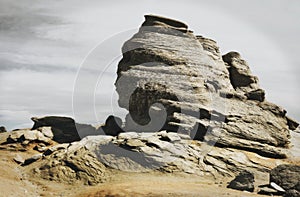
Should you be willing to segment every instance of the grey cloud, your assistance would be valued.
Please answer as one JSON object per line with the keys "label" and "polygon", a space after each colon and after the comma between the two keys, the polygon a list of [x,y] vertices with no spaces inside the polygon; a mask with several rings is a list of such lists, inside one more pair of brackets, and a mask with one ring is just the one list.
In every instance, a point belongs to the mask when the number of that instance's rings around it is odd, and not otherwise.
{"label": "grey cloud", "polygon": [[0,34],[4,33],[8,36],[21,36],[24,38],[32,37],[34,33],[33,28],[40,25],[45,24],[49,25],[60,24],[62,23],[62,20],[54,16],[44,15],[42,11],[34,6],[33,2],[27,1],[18,1],[0,0]]}
{"label": "grey cloud", "polygon": [[39,72],[66,72],[66,71],[75,73],[78,70],[75,68],[71,68],[66,66],[60,65],[48,65],[42,64],[44,65],[38,64],[27,64],[15,62],[9,60],[3,59],[0,58],[0,71],[5,71],[24,70],[29,70]]}

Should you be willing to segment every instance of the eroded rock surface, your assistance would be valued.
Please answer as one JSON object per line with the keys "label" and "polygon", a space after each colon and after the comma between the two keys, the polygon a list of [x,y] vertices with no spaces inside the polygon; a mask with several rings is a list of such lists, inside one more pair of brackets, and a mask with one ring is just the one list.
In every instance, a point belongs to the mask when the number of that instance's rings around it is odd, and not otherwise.
{"label": "eroded rock surface", "polygon": [[296,191],[300,192],[300,166],[298,165],[292,165],[282,164],[284,165],[280,165],[275,168],[271,170],[270,175],[270,182],[273,182],[277,184],[287,191],[290,190],[298,190]]}
{"label": "eroded rock surface", "polygon": [[117,137],[101,135],[95,136],[89,136],[78,142],[74,142],[69,144],[60,144],[52,147],[43,153],[43,159],[36,165],[40,167],[34,169],[33,173],[46,179],[51,180],[68,182],[81,181],[87,184],[92,185],[103,182],[113,174],[110,170],[117,170],[131,172],[142,172],[159,171],[169,173],[183,173],[214,177],[233,176],[237,171],[241,171],[246,168],[250,170],[264,172],[270,169],[269,163],[271,160],[267,158],[262,158],[256,154],[249,154],[245,151],[237,152],[229,148],[221,148],[210,146],[202,142],[192,140],[186,135],[175,133],[168,133],[164,131],[153,133],[139,133],[133,132],[121,133]]}
{"label": "eroded rock surface", "polygon": [[5,144],[20,143],[23,145],[27,145],[31,143],[36,143],[40,142],[46,144],[51,144],[52,138],[53,138],[53,134],[51,128],[49,127],[41,127],[39,128],[34,130],[26,129],[15,130],[10,132],[9,135],[6,140]]}
{"label": "eroded rock surface", "polygon": [[[123,57],[118,66],[118,77],[115,84],[119,97],[119,105],[129,111],[124,123],[118,118],[111,116],[107,119],[106,124],[97,129],[89,125],[77,124],[72,118],[55,116],[32,119],[35,123],[32,129],[14,131],[9,134],[1,133],[0,136],[8,136],[5,143],[11,145],[17,144],[28,145],[35,144],[33,150],[39,153],[25,159],[16,157],[15,161],[21,164],[27,163],[23,167],[30,169],[30,175],[50,180],[72,183],[81,182],[88,185],[93,185],[103,182],[114,175],[114,170],[137,172],[159,171],[169,173],[175,172],[215,177],[231,177],[246,169],[255,173],[265,173],[280,164],[289,163],[282,158],[288,157],[287,151],[289,147],[290,130],[294,130],[300,125],[294,120],[286,116],[286,111],[281,107],[265,100],[265,92],[260,88],[257,77],[253,76],[245,60],[235,51],[222,56],[216,42],[202,36],[195,36],[184,23],[175,20],[157,16],[147,15],[143,24],[138,33],[125,43],[122,49]],[[243,190],[253,191],[253,176],[248,174],[247,182],[241,186]],[[285,194],[293,195],[298,193],[299,184],[293,182],[292,186]],[[285,189],[287,188],[277,181],[272,179],[277,184]],[[265,192],[273,192],[269,187],[265,187]],[[57,144],[51,144],[53,139]]]}
{"label": "eroded rock surface", "polygon": [[[192,138],[202,141],[214,141],[218,147],[227,147],[254,152],[266,157],[279,158],[287,158],[286,151],[289,143],[290,131],[296,129],[298,123],[286,116],[286,111],[280,107],[265,100],[265,91],[260,88],[257,77],[252,74],[246,61],[235,51],[222,56],[215,41],[201,36],[196,36],[188,30],[188,26],[178,21],[157,16],[147,15],[143,24],[139,31],[122,46],[123,57],[118,66],[118,78],[115,84],[119,95],[119,106],[129,110],[125,127],[129,131],[150,131],[154,132],[163,129],[170,131],[189,134]],[[158,103],[164,107],[155,111],[153,106]],[[131,126],[135,124],[141,125],[141,127]],[[158,129],[154,126],[160,125]]]}
{"label": "eroded rock surface", "polygon": [[94,185],[105,181],[107,177],[105,172],[106,170],[105,166],[101,163],[93,153],[87,150],[82,142],[75,142],[72,144],[63,144],[66,146],[59,145],[52,147],[51,150],[45,152],[44,154],[45,158],[41,161],[38,168],[34,168],[32,172],[34,175],[45,179],[60,182],[66,182],[72,184],[79,182],[82,182],[87,185]]}

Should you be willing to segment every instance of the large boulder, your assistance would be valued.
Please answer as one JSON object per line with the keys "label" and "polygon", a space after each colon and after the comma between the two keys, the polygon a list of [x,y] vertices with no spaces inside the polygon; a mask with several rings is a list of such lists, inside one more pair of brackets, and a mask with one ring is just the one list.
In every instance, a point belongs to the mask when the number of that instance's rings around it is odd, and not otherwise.
{"label": "large boulder", "polygon": [[60,143],[78,141],[81,139],[77,131],[76,127],[75,122],[72,118],[66,117],[50,116],[46,116],[48,117],[37,118],[39,117],[33,117],[31,118],[34,123],[32,130],[36,129],[40,127],[48,126],[52,128],[54,136],[54,140]]}
{"label": "large boulder", "polygon": [[241,172],[235,177],[236,178],[232,180],[227,187],[230,188],[238,190],[245,191],[253,192],[254,190],[254,174],[251,172],[245,170]]}
{"label": "large boulder", "polygon": [[298,190],[299,193],[300,191],[300,167],[299,165],[283,164],[284,165],[280,165],[270,171],[270,182],[273,182],[277,184],[287,191],[290,190],[294,190],[292,189]]}
{"label": "large boulder", "polygon": [[258,78],[255,76],[253,76],[248,65],[246,61],[242,59],[241,55],[237,52],[230,52],[222,56],[223,61],[227,64],[229,73],[230,81],[232,85],[232,86],[235,90],[240,89],[245,91],[248,89],[256,89],[259,87],[258,84]]}
{"label": "large boulder", "polygon": [[106,120],[105,125],[101,127],[106,135],[117,136],[119,133],[124,132],[122,128],[122,119],[118,118],[120,117],[112,116],[113,115],[109,116]]}
{"label": "large boulder", "polygon": [[45,117],[40,117],[42,118],[35,117],[31,118],[34,123],[32,130],[39,129],[37,128],[44,127],[51,127],[54,137],[53,135],[53,140],[60,143],[66,143],[71,142],[78,141],[84,137],[90,135],[94,135],[98,134],[93,126],[85,124],[81,124],[77,123],[73,119],[69,117],[51,116],[47,116]]}
{"label": "large boulder", "polygon": [[[118,77],[115,84],[119,97],[118,103],[120,107],[125,108],[129,111],[128,117],[124,128],[130,128],[129,131],[146,132],[153,132],[165,129],[172,132],[178,132],[188,134],[194,139],[213,142],[220,147],[226,147],[258,153],[263,156],[275,158],[283,158],[287,157],[286,151],[289,144],[290,130],[295,130],[299,123],[286,116],[286,111],[275,104],[267,102],[265,98],[265,92],[259,85],[258,78],[251,73],[249,65],[238,52],[230,52],[222,56],[216,42],[202,36],[196,36],[189,30],[187,25],[179,21],[158,16],[146,15],[145,21],[140,29],[132,38],[125,42],[122,48],[123,57],[118,66]],[[157,113],[151,117],[153,106],[158,104],[164,107],[161,113]]]}

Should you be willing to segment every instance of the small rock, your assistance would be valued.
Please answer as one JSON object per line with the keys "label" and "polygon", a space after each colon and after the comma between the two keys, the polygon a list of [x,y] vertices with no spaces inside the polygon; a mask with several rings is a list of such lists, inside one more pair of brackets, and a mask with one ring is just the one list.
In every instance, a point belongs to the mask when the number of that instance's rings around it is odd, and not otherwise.
{"label": "small rock", "polygon": [[271,182],[270,185],[271,187],[280,192],[285,192],[285,190],[281,187],[275,183],[273,182]]}
{"label": "small rock", "polygon": [[51,140],[50,138],[45,136],[45,135],[40,132],[38,132],[37,135],[37,139],[39,142],[43,142],[44,143],[49,144]]}
{"label": "small rock", "polygon": [[37,130],[41,132],[44,136],[52,139],[54,137],[51,127],[41,127],[37,129]]}
{"label": "small rock", "polygon": [[42,159],[42,154],[39,154],[35,155],[25,160],[23,164],[21,165],[24,166],[28,165],[40,159],[41,157]]}
{"label": "small rock", "polygon": [[190,135],[181,133],[177,133],[178,136],[182,139],[187,140],[191,140],[191,139]]}
{"label": "small rock", "polygon": [[44,146],[36,145],[33,149],[38,151],[40,152],[44,152],[49,149],[47,148],[49,147]]}
{"label": "small rock", "polygon": [[125,133],[121,133],[118,135],[118,139],[131,139],[138,138],[139,137],[138,133],[134,132],[123,132]]}
{"label": "small rock", "polygon": [[17,163],[19,164],[23,164],[25,160],[23,157],[18,154],[12,159]]}
{"label": "small rock", "polygon": [[53,146],[49,148],[45,151],[43,155],[45,156],[49,155],[58,150],[65,149],[70,145],[68,144],[64,143],[66,144],[59,144],[55,146]]}
{"label": "small rock", "polygon": [[27,129],[23,130],[15,130],[10,132],[10,134],[7,139],[7,143],[14,143],[20,141],[21,137],[22,135],[23,137],[24,132],[26,132],[30,129]]}
{"label": "small rock", "polygon": [[7,132],[6,128],[3,126],[1,126],[0,129],[0,133],[2,133]]}
{"label": "small rock", "polygon": [[277,195],[278,193],[278,191],[272,188],[266,187],[262,187],[264,188],[260,188],[258,192],[258,194],[267,195]]}
{"label": "small rock", "polygon": [[299,123],[295,120],[289,117],[286,117],[288,126],[290,130],[296,130],[299,125]]}
{"label": "small rock", "polygon": [[245,170],[241,172],[235,177],[235,179],[231,181],[227,187],[228,188],[230,188],[243,191],[248,191],[253,192],[254,190],[254,177],[253,173]]}
{"label": "small rock", "polygon": [[26,140],[30,141],[34,141],[38,139],[38,133],[40,133],[36,130],[29,130],[26,132],[24,132],[23,137],[24,142]]}
{"label": "small rock", "polygon": [[46,147],[47,146],[43,143],[39,143],[38,146],[42,147]]}
{"label": "small rock", "polygon": [[162,133],[161,136],[162,136],[161,138],[162,140],[166,139],[165,140],[170,142],[179,141],[181,140],[181,138],[178,134],[173,132],[168,132],[170,133]]}
{"label": "small rock", "polygon": [[26,146],[31,142],[29,140],[24,140],[24,142],[23,140],[21,144],[24,146]]}
{"label": "small rock", "polygon": [[128,139],[126,143],[126,145],[127,145],[131,147],[137,147],[146,146],[144,145],[146,144],[141,141],[137,139]]}
{"label": "small rock", "polygon": [[249,91],[251,92],[246,93],[246,97],[250,100],[256,100],[262,102],[265,100],[265,91],[261,89],[256,89],[258,90]]}
{"label": "small rock", "polygon": [[258,194],[269,195],[281,195],[284,193],[282,192],[281,192],[275,189],[269,185],[261,185],[263,186],[259,186],[259,189]]}

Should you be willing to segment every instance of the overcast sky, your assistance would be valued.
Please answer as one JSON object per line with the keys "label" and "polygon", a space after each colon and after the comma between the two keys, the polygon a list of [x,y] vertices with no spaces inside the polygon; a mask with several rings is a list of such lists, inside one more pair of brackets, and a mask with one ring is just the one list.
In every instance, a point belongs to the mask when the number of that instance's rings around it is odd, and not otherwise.
{"label": "overcast sky", "polygon": [[[300,95],[298,74],[300,70],[299,44],[300,26],[299,22],[300,14],[300,1],[296,0],[285,1],[281,0],[188,0],[184,1],[166,0],[161,1],[155,0],[100,1],[58,0],[54,1],[28,0],[0,0],[0,126],[4,125],[9,129],[28,127],[32,125],[30,117],[34,116],[55,115],[62,115],[73,116],[72,99],[75,81],[78,77],[78,70],[87,65],[96,70],[84,76],[97,84],[96,93],[95,114],[90,107],[88,99],[80,94],[76,95],[75,101],[76,114],[81,114],[78,121],[90,123],[103,122],[110,113],[125,113],[115,107],[117,96],[113,91],[116,74],[117,63],[121,57],[120,50],[123,42],[130,38],[144,20],[143,14],[156,14],[174,18],[186,22],[196,35],[202,35],[216,40],[223,54],[232,51],[239,51],[243,58],[247,60],[253,73],[259,77],[262,88],[266,90],[268,100],[285,108],[291,117],[300,120],[300,107],[298,103]],[[74,90],[84,89],[77,83]]]}

